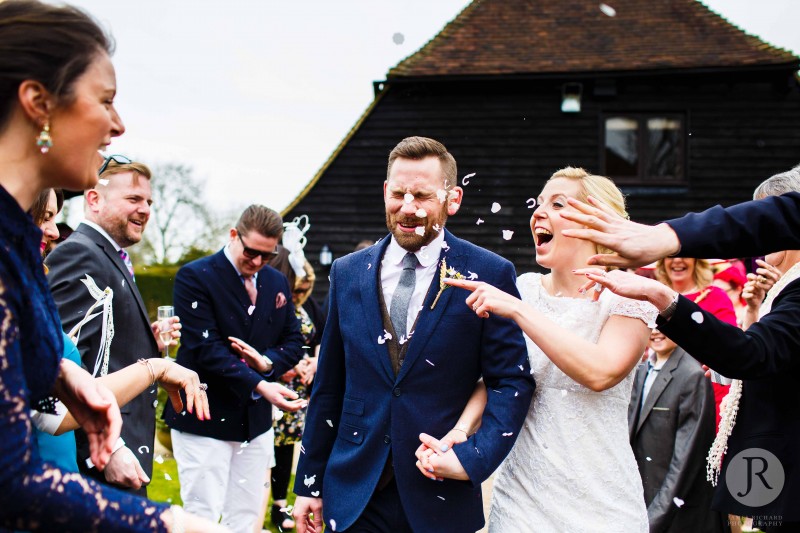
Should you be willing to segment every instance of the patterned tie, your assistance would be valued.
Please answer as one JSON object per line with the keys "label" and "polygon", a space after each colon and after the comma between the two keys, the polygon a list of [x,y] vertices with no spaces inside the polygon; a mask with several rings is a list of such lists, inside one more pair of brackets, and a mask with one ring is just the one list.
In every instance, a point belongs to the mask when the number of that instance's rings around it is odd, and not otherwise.
{"label": "patterned tie", "polygon": [[131,261],[129,256],[124,249],[120,248],[118,253],[120,257],[123,261],[129,272],[134,282],[135,282],[134,268]]}
{"label": "patterned tie", "polygon": [[243,277],[244,283],[245,288],[252,304],[252,305],[256,305],[257,295],[257,290],[254,283],[253,276],[249,277]]}
{"label": "patterned tie", "polygon": [[403,259],[403,269],[400,279],[393,295],[390,307],[390,317],[396,334],[398,339],[406,336],[409,303],[415,288],[416,282],[416,267],[419,263],[417,257],[412,253],[407,253]]}

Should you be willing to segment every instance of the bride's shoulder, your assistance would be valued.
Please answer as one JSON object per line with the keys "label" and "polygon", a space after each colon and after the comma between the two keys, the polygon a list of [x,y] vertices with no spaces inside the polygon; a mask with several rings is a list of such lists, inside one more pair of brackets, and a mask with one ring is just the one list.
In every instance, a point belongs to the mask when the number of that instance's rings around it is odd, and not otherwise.
{"label": "bride's shoulder", "polygon": [[642,320],[648,327],[655,328],[655,320],[658,314],[657,308],[648,302],[626,298],[615,294],[610,291],[604,290],[600,300],[604,300],[608,309],[610,315],[618,315]]}
{"label": "bride's shoulder", "polygon": [[521,296],[530,296],[537,293],[541,285],[542,274],[538,273],[526,273],[521,275],[517,279],[517,288]]}

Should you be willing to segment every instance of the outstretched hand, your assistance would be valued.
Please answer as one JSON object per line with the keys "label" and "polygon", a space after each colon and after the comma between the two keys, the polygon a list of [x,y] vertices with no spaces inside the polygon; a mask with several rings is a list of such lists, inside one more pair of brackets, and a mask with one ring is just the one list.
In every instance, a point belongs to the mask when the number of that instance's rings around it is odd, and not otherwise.
{"label": "outstretched hand", "polygon": [[574,209],[561,211],[561,217],[586,227],[561,230],[564,236],[588,240],[620,254],[598,254],[589,258],[588,264],[595,265],[628,268],[643,266],[664,257],[676,254],[680,249],[680,243],[676,234],[666,223],[655,226],[644,225],[625,219],[601,201],[589,195],[588,204],[569,197],[568,202]]}
{"label": "outstretched hand", "polygon": [[274,382],[261,381],[256,388],[257,392],[268,401],[283,411],[287,411],[294,412],[306,407],[308,402],[304,399],[300,399],[297,393],[286,387]]}
{"label": "outstretched hand", "polygon": [[176,413],[183,412],[183,404],[180,394],[181,389],[186,393],[186,408],[189,413],[194,413],[199,420],[210,420],[210,411],[208,399],[205,388],[201,384],[197,373],[174,362],[161,359],[154,359],[150,362],[159,369],[157,377],[157,381],[168,394]]}
{"label": "outstretched hand", "polygon": [[70,360],[62,359],[60,366],[60,373],[55,385],[55,394],[64,404],[86,433],[89,445],[91,461],[98,470],[103,470],[109,461],[120,433],[122,421],[118,404],[112,392],[90,374]]}
{"label": "outstretched hand", "polygon": [[675,292],[665,285],[655,280],[629,272],[618,270],[608,272],[599,268],[584,268],[572,271],[577,275],[584,275],[589,280],[583,288],[594,284],[598,284],[618,295],[632,299],[646,301],[652,304],[660,311],[666,309],[675,297]]}
{"label": "outstretched hand", "polygon": [[465,289],[473,293],[466,299],[466,303],[480,318],[488,318],[491,313],[507,318],[512,318],[514,314],[518,311],[519,306],[522,302],[517,298],[495,287],[484,282],[471,281],[462,279],[445,279],[444,283],[456,287]]}

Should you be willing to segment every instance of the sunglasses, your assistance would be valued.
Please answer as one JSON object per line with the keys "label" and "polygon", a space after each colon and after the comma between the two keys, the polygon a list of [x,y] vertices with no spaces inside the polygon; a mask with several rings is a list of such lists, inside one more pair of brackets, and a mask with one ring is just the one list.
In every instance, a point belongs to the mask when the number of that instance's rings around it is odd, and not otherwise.
{"label": "sunglasses", "polygon": [[263,261],[267,261],[271,258],[280,254],[277,250],[269,251],[263,251],[248,247],[243,240],[240,234],[237,235],[243,247],[243,255],[249,259],[254,259],[260,256]]}
{"label": "sunglasses", "polygon": [[102,175],[107,168],[110,162],[113,161],[118,164],[129,164],[133,162],[132,160],[125,156],[116,154],[114,155],[110,155],[105,158],[103,163],[98,172],[98,175]]}

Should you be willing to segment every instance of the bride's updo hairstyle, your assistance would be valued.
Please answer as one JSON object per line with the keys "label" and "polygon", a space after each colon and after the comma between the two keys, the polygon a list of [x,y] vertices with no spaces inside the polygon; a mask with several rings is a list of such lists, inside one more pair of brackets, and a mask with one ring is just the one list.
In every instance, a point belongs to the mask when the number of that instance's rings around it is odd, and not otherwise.
{"label": "bride's updo hairstyle", "polygon": [[[591,196],[612,208],[616,213],[625,218],[629,218],[625,204],[625,199],[621,192],[613,182],[609,178],[602,176],[590,174],[582,168],[570,167],[566,167],[557,171],[550,177],[548,181],[560,178],[570,179],[579,182],[579,192],[577,199],[583,202],[587,202],[588,196]],[[605,254],[614,253],[614,251],[596,244],[596,252]]]}

